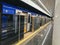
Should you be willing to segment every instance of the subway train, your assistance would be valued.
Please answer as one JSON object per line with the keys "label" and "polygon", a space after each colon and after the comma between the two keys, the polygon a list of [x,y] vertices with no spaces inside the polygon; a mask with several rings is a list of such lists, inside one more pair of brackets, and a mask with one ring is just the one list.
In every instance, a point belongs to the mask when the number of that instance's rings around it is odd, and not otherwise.
{"label": "subway train", "polygon": [[1,45],[10,45],[19,41],[20,39],[21,41],[24,37],[24,33],[25,34],[29,32],[34,32],[35,31],[42,26],[48,22],[51,21],[51,18],[50,18],[46,16],[41,15],[36,13],[27,11],[22,8],[18,8],[15,6],[11,6],[10,4],[4,3],[0,3],[0,41]]}

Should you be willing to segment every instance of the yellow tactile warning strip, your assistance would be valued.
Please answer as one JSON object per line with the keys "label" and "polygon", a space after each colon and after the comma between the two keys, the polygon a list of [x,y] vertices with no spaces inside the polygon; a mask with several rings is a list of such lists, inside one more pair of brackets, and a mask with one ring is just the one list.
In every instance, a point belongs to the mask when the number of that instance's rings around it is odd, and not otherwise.
{"label": "yellow tactile warning strip", "polygon": [[34,37],[35,35],[46,27],[48,26],[46,25],[49,25],[51,21],[46,24],[42,26],[34,32],[30,34],[30,35],[25,38],[21,40],[17,43],[14,45],[20,45],[24,43],[26,41]]}

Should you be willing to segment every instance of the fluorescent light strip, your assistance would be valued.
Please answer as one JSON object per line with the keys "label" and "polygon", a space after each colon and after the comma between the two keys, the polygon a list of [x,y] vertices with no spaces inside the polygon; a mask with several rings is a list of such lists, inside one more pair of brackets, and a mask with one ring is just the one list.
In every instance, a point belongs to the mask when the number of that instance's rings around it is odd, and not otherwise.
{"label": "fluorescent light strip", "polygon": [[39,0],[38,0],[40,3],[44,8],[45,10],[46,8],[46,10],[50,15],[50,13],[44,4]]}
{"label": "fluorescent light strip", "polygon": [[30,0],[20,0],[32,6],[33,7],[46,14],[49,15],[49,13],[48,13],[36,4],[34,3]]}

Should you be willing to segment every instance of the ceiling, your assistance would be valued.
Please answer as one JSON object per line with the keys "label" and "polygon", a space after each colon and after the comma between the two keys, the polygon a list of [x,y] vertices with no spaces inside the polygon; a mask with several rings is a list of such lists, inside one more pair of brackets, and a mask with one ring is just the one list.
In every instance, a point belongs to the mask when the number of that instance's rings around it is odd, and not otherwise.
{"label": "ceiling", "polygon": [[3,2],[5,2],[12,5],[13,4],[15,6],[21,7],[31,11],[32,12],[43,15],[50,17],[50,16],[47,15],[33,7],[19,0],[18,1],[14,0],[7,0],[9,1],[5,0],[0,1]]}

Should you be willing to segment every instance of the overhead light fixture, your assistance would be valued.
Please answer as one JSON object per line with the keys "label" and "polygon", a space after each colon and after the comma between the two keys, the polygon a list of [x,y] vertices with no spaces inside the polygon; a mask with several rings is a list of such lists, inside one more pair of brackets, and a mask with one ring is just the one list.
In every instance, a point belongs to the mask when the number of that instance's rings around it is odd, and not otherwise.
{"label": "overhead light fixture", "polygon": [[36,4],[33,2],[31,1],[33,0],[20,0],[22,1],[33,7],[42,12],[48,15],[50,14],[48,13]]}

